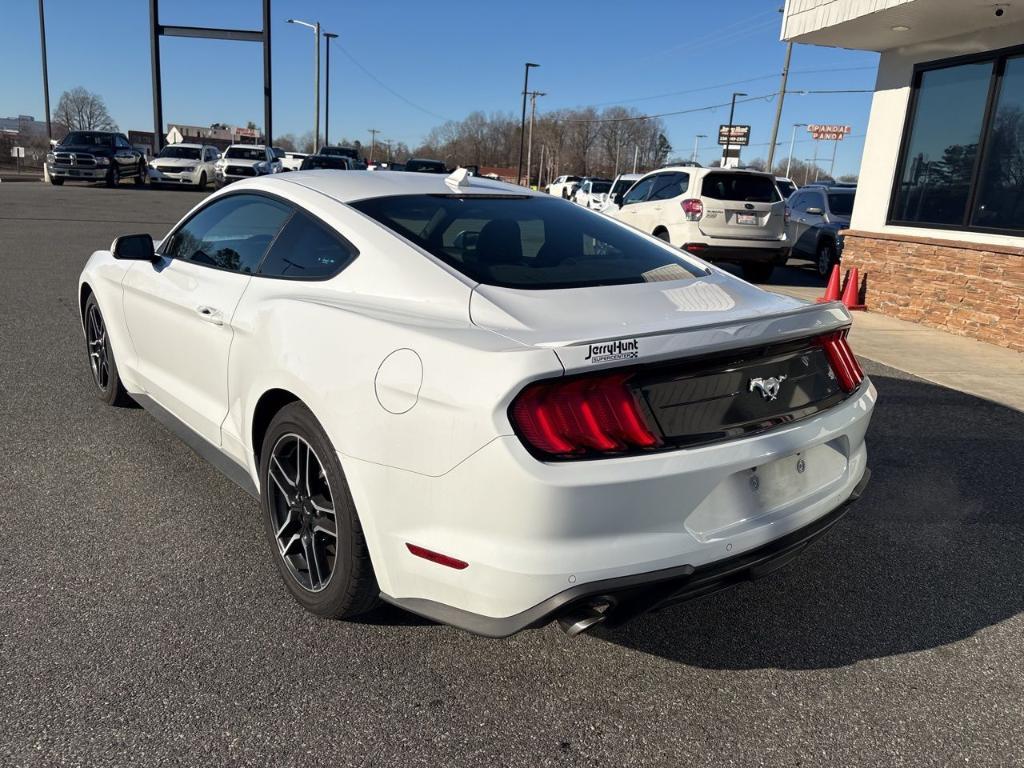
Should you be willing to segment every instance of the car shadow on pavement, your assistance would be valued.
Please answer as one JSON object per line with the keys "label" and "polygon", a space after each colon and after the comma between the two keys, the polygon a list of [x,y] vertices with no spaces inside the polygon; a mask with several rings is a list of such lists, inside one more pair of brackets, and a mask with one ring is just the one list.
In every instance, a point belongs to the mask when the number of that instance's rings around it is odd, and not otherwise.
{"label": "car shadow on pavement", "polygon": [[788,567],[756,582],[644,616],[619,628],[599,629],[592,634],[607,641],[689,665],[717,669],[813,669],[849,665],[857,661],[936,648],[968,637],[1024,611],[1024,513],[1024,474],[1020,471],[1024,442],[1024,413],[872,364],[868,366],[880,396],[867,439],[872,482],[844,520]]}

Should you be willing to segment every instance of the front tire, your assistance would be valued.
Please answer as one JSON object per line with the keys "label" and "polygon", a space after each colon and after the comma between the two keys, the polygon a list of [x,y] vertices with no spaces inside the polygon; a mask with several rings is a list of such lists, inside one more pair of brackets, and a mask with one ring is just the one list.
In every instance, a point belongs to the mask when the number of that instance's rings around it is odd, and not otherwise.
{"label": "front tire", "polygon": [[105,182],[108,187],[116,187],[120,181],[120,173],[116,164],[111,166],[111,168],[107,175]]}
{"label": "front tire", "polygon": [[51,185],[60,186],[64,185],[64,179],[51,176],[50,181]]}
{"label": "front tire", "polygon": [[744,279],[752,283],[763,283],[768,282],[774,270],[775,264],[770,263],[746,263],[742,265]]}
{"label": "front tire", "polygon": [[206,190],[207,186],[207,176],[204,170],[201,174],[197,187],[201,191]]}
{"label": "front tire", "polygon": [[121,382],[116,361],[108,337],[104,319],[94,295],[90,295],[86,302],[84,314],[87,353],[98,395],[102,401],[111,406],[126,406],[131,403],[131,399]]}
{"label": "front tire", "polygon": [[135,186],[144,186],[147,180],[148,173],[146,164],[140,161],[138,165],[138,172],[134,180]]}
{"label": "front tire", "polygon": [[336,452],[320,424],[304,404],[296,402],[286,406],[273,417],[263,441],[260,464],[261,496],[266,536],[276,565],[288,590],[299,604],[312,613],[327,618],[350,618],[377,606],[379,591],[356,510]]}

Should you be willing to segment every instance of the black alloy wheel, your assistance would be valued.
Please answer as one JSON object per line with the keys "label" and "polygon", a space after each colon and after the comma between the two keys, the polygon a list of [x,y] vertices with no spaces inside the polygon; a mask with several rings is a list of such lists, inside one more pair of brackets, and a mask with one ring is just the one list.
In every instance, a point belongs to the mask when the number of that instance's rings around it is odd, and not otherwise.
{"label": "black alloy wheel", "polygon": [[117,366],[109,340],[106,326],[95,296],[90,296],[86,303],[84,314],[84,322],[88,357],[93,378],[100,399],[110,405],[127,406],[132,400],[122,385]]}
{"label": "black alloy wheel", "polygon": [[816,255],[816,270],[819,276],[825,279],[829,277],[833,267],[837,262],[835,248],[833,244],[827,241],[819,243]]}
{"label": "black alloy wheel", "polygon": [[366,612],[377,605],[379,593],[359,519],[337,454],[323,428],[304,403],[294,402],[281,409],[272,420],[263,441],[260,457],[260,485],[266,535],[277,567],[288,590],[300,605],[316,615],[331,618],[346,618]]}

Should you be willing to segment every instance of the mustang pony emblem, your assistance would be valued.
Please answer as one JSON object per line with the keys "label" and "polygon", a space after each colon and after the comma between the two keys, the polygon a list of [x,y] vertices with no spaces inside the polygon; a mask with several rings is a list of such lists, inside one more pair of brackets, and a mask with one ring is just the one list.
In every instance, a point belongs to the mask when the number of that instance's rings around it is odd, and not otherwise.
{"label": "mustang pony emblem", "polygon": [[778,377],[760,378],[760,377],[751,379],[749,383],[749,392],[759,390],[762,396],[765,400],[772,401],[776,399],[779,393],[781,384],[787,377],[784,375]]}

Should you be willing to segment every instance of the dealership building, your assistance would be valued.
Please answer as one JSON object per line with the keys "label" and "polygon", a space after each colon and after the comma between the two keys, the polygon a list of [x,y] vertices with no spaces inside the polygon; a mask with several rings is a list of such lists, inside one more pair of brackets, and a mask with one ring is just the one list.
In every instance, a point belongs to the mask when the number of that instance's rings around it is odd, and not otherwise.
{"label": "dealership building", "polygon": [[786,0],[782,38],[792,42],[881,52],[851,228],[844,237],[843,266],[857,267],[866,281],[865,296],[868,309],[976,338],[1024,352],[1024,0]]}

